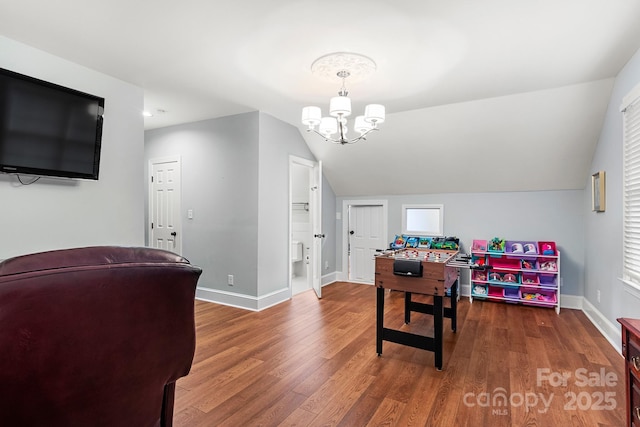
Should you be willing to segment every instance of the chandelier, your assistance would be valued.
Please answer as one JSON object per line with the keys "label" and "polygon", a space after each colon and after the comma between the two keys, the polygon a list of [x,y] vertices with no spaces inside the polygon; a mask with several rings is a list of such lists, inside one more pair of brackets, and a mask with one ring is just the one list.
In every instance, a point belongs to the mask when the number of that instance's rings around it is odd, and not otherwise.
{"label": "chandelier", "polygon": [[365,107],[364,115],[357,116],[354,122],[353,129],[360,134],[352,139],[347,138],[348,126],[347,117],[351,116],[351,100],[348,95],[345,84],[346,79],[350,77],[355,80],[363,80],[375,71],[376,67],[375,62],[366,56],[353,53],[339,52],[326,55],[314,61],[311,67],[313,73],[327,79],[341,79],[342,84],[337,97],[330,98],[329,111],[329,116],[323,118],[320,107],[312,106],[304,107],[302,111],[302,123],[308,127],[306,132],[314,132],[328,141],[338,144],[351,144],[365,139],[370,132],[378,130],[378,125],[385,121],[385,107],[380,104],[370,104]]}

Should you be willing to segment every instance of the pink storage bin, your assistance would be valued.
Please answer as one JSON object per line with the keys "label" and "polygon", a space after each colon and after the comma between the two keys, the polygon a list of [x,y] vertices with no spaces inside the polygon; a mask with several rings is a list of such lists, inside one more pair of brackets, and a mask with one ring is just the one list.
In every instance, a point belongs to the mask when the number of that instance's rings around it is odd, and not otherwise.
{"label": "pink storage bin", "polygon": [[476,270],[472,272],[472,277],[474,281],[487,281],[489,272],[485,270]]}
{"label": "pink storage bin", "polygon": [[522,276],[522,284],[525,285],[532,286],[536,286],[540,284],[540,279],[537,273],[523,273]]}
{"label": "pink storage bin", "polygon": [[474,252],[486,252],[487,250],[487,240],[473,240],[472,242],[471,251]]}
{"label": "pink storage bin", "polygon": [[497,257],[496,256],[488,258],[488,264],[492,266],[497,269],[520,269],[520,260],[515,258],[510,258],[505,256],[501,256]]}
{"label": "pink storage bin", "polygon": [[542,255],[557,256],[557,254],[556,243],[552,241],[540,241],[539,240],[538,245],[539,254]]}
{"label": "pink storage bin", "polygon": [[494,286],[489,286],[488,289],[488,295],[489,299],[500,300],[503,296],[503,292],[502,288]]}
{"label": "pink storage bin", "polygon": [[522,287],[520,290],[520,300],[523,304],[534,305],[545,305],[552,306],[556,304],[557,300],[556,293],[553,291],[548,291],[537,288]]}

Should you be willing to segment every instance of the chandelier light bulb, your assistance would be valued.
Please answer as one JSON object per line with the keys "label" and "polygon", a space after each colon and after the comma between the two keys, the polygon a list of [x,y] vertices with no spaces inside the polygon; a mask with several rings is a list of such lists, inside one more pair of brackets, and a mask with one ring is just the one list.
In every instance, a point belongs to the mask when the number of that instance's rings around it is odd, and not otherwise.
{"label": "chandelier light bulb", "polygon": [[374,125],[382,123],[385,121],[385,106],[378,104],[370,104],[365,107],[365,114],[364,119],[366,122],[374,124]]}
{"label": "chandelier light bulb", "polygon": [[330,115],[336,117],[342,116],[347,117],[351,114],[351,100],[346,96],[339,96],[331,98],[330,103]]}
{"label": "chandelier light bulb", "polygon": [[336,119],[332,117],[322,117],[320,125],[319,132],[326,137],[329,137],[337,132],[338,125]]}
{"label": "chandelier light bulb", "polygon": [[313,129],[321,123],[321,108],[314,106],[308,106],[303,108],[302,113],[302,123],[310,127],[308,128]]}
{"label": "chandelier light bulb", "polygon": [[361,115],[356,117],[354,126],[354,130],[362,135],[371,130],[372,129],[372,125],[371,124],[366,122],[364,118],[365,117]]}

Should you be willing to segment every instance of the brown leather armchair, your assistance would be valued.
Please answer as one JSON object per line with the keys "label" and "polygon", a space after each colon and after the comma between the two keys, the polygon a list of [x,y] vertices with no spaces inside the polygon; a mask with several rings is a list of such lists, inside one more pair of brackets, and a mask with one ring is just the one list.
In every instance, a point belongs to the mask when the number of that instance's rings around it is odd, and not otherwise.
{"label": "brown leather armchair", "polygon": [[148,248],[90,247],[39,253],[17,257],[0,263],[0,426],[125,426],[172,426],[175,381],[189,373],[195,350],[194,300],[196,284],[202,271],[183,258],[170,252]]}

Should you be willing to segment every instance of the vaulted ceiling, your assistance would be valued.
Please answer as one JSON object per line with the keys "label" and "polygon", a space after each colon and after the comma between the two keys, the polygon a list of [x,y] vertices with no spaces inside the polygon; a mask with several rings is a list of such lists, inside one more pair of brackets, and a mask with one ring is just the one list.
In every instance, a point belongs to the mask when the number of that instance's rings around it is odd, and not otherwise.
{"label": "vaulted ceiling", "polygon": [[[300,128],[312,152],[323,162],[325,173],[337,196],[365,195],[584,189],[615,77],[640,46],[640,3],[636,0],[448,0],[270,0],[240,0],[223,2],[214,0],[108,0],[0,0],[0,34],[144,88],[146,108],[156,114],[144,120],[147,129],[259,110]],[[356,113],[372,102],[385,104],[388,118],[365,142],[343,146],[329,143],[316,135],[308,134],[300,123],[300,110],[306,105],[319,105],[326,113],[329,98],[335,95],[341,83],[324,81],[311,73],[311,63],[324,54],[341,51],[361,53],[375,60],[378,69],[367,81],[347,85]]]}

